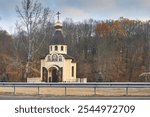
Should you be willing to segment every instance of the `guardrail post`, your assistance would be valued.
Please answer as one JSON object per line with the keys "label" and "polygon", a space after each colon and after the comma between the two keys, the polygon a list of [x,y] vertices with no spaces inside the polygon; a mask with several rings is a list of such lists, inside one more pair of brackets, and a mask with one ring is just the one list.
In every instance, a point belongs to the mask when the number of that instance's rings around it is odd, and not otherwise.
{"label": "guardrail post", "polygon": [[96,87],[94,87],[94,95],[96,95]]}
{"label": "guardrail post", "polygon": [[38,95],[40,95],[40,89],[38,85]]}
{"label": "guardrail post", "polygon": [[126,87],[126,96],[128,96],[128,87]]}
{"label": "guardrail post", "polygon": [[65,97],[67,94],[67,88],[65,86]]}
{"label": "guardrail post", "polygon": [[13,95],[16,95],[16,88],[17,87],[13,86]]}

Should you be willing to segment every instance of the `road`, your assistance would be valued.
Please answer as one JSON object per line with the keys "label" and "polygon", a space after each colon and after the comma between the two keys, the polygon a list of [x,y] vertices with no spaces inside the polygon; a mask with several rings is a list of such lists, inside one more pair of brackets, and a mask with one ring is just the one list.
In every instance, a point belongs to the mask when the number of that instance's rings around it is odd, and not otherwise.
{"label": "road", "polygon": [[147,96],[143,97],[135,96],[137,97],[133,96],[117,96],[119,97],[115,96],[106,96],[108,97],[104,96],[99,97],[95,96],[83,96],[85,97],[79,96],[21,96],[5,95],[0,95],[0,100],[150,100],[150,97]]}

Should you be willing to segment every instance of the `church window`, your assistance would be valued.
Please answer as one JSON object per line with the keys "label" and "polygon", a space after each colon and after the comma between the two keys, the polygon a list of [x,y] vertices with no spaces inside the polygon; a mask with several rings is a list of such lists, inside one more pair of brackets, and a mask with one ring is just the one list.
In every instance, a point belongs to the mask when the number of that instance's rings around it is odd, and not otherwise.
{"label": "church window", "polygon": [[59,56],[59,61],[62,61],[62,56]]}
{"label": "church window", "polygon": [[72,77],[74,77],[74,66],[72,66]]}
{"label": "church window", "polygon": [[61,50],[62,52],[64,48],[62,47],[64,46],[61,46]]}
{"label": "church window", "polygon": [[52,46],[50,46],[51,52],[52,50]]}
{"label": "church window", "polygon": [[52,61],[58,61],[58,56],[55,54],[53,54],[52,57]]}
{"label": "church window", "polygon": [[57,45],[56,47],[55,45],[55,51],[59,50],[58,49]]}
{"label": "church window", "polygon": [[51,61],[51,56],[48,56],[47,61]]}

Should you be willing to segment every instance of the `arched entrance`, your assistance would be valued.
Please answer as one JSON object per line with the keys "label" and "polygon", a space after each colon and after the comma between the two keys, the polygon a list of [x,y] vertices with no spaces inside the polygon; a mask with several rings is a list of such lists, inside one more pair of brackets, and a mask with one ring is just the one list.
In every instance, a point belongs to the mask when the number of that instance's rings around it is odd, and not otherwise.
{"label": "arched entrance", "polygon": [[61,68],[54,66],[52,67],[50,67],[48,71],[49,81],[50,82],[62,82],[62,72]]}
{"label": "arched entrance", "polygon": [[58,82],[59,80],[58,71],[55,67],[51,67],[49,70],[50,75],[49,73],[50,79],[50,81],[53,82]]}

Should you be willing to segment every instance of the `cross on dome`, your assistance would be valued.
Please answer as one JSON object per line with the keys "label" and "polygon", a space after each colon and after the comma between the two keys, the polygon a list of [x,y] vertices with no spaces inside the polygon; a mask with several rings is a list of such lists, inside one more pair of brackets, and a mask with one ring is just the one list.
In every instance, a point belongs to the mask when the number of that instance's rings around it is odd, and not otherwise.
{"label": "cross on dome", "polygon": [[59,20],[59,17],[61,13],[58,11],[56,14],[58,19],[55,24],[55,29],[57,30],[61,30],[62,28],[62,24]]}
{"label": "cross on dome", "polygon": [[62,14],[58,11],[56,14],[58,19],[59,22],[59,15]]}

